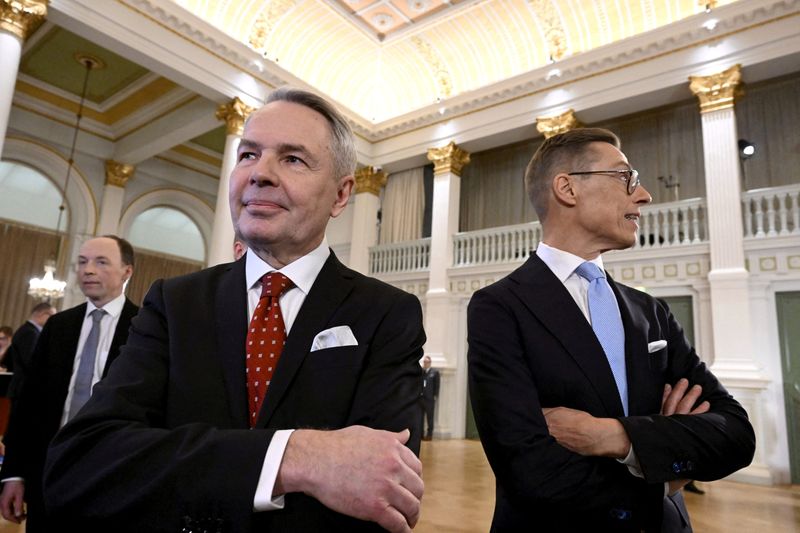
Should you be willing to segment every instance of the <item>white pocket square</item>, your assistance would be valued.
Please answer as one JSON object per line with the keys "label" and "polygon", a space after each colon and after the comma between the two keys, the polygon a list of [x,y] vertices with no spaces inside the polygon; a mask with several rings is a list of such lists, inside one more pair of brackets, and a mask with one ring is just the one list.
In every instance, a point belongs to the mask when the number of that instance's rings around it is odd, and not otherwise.
{"label": "white pocket square", "polygon": [[667,340],[659,340],[648,343],[648,353],[653,353],[663,349],[667,346]]}
{"label": "white pocket square", "polygon": [[312,343],[311,352],[323,349],[345,346],[357,346],[358,343],[349,326],[346,325],[333,327],[320,332],[315,337]]}

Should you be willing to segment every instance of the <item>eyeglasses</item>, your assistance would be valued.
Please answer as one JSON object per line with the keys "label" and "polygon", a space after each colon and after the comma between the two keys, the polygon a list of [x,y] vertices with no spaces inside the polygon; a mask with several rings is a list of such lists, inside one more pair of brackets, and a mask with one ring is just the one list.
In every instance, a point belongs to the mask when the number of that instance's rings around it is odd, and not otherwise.
{"label": "eyeglasses", "polygon": [[598,174],[607,175],[611,174],[617,176],[609,176],[612,177],[617,177],[626,182],[627,190],[628,195],[632,195],[640,183],[639,174],[637,170],[631,169],[620,169],[618,170],[601,170],[577,172],[571,172],[567,175],[589,175]]}

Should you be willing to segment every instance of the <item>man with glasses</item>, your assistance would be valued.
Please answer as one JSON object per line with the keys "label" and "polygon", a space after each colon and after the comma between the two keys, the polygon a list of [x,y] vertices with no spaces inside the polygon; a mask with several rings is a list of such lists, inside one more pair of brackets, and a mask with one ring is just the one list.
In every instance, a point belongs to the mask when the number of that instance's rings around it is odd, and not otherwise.
{"label": "man with glasses", "polygon": [[611,131],[585,127],[548,138],[535,153],[525,173],[526,190],[542,224],[543,238],[533,257],[507,277],[475,293],[468,309],[469,387],[479,434],[497,481],[497,498],[492,531],[692,531],[680,489],[691,479],[712,480],[728,475],[751,462],[756,439],[746,414],[700,360],[664,301],[613,281],[603,270],[602,252],[628,248],[636,242],[641,207],[653,200],[621,151],[619,140]]}

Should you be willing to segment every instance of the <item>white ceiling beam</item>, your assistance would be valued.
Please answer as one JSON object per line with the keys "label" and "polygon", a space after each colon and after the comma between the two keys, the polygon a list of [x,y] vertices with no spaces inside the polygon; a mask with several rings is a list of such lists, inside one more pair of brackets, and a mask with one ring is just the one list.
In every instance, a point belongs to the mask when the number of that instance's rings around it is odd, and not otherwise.
{"label": "white ceiling beam", "polygon": [[216,104],[204,99],[197,99],[162,117],[118,140],[115,147],[114,160],[130,164],[135,164],[150,158],[211,130],[223,124],[215,116]]}

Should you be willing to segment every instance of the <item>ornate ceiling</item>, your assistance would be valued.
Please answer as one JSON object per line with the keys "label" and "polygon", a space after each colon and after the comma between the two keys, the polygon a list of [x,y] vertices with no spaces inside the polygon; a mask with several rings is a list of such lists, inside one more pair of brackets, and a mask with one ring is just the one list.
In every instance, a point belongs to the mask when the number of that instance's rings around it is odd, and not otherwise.
{"label": "ornate ceiling", "polygon": [[[449,99],[531,71],[547,65],[652,30],[705,11],[706,0],[368,0],[172,0],[244,44],[375,124],[436,104],[446,105]],[[735,0],[712,1],[715,6],[731,3]]]}

